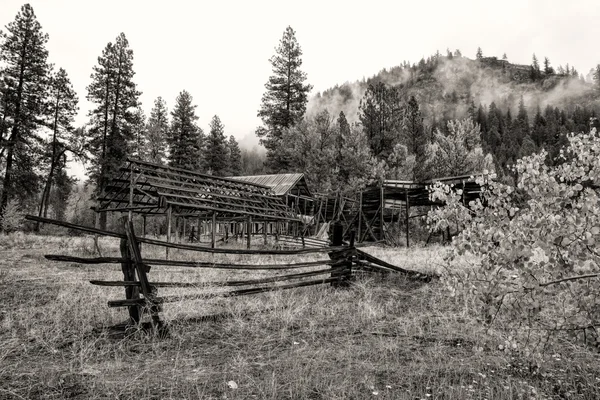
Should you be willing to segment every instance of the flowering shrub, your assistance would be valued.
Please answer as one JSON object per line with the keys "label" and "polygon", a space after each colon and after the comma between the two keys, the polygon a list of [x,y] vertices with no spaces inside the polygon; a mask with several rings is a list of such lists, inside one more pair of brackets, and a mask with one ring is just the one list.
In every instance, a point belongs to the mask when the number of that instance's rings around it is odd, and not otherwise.
{"label": "flowering shrub", "polygon": [[431,199],[445,201],[446,206],[430,212],[428,219],[431,229],[440,229],[450,224],[463,228],[453,240],[453,245],[447,257],[448,271],[443,278],[453,293],[472,294],[483,320],[489,324],[501,321],[504,326],[529,334],[521,338],[532,338],[531,333],[542,332],[546,338],[558,333],[569,333],[596,347],[600,344],[597,329],[600,325],[600,206],[598,194],[600,187],[600,138],[594,129],[588,134],[569,135],[569,145],[560,152],[556,166],[545,165],[547,153],[543,151],[519,160],[513,168],[517,178],[515,187],[478,178],[478,183],[482,185],[482,197],[465,205],[460,201],[461,192],[438,183],[431,188]]}

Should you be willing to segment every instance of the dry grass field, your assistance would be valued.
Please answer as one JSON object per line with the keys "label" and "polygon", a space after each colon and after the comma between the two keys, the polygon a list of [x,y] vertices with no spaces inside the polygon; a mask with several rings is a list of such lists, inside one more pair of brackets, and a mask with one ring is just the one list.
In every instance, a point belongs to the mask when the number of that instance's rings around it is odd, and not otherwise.
{"label": "dry grass field", "polygon": [[[126,309],[108,309],[107,300],[124,299],[123,289],[91,286],[89,279],[119,280],[123,278],[118,265],[85,266],[47,261],[42,255],[50,253],[91,256],[95,254],[91,238],[46,237],[18,234],[0,237],[0,399],[448,399],[514,399],[551,398],[600,399],[600,356],[566,342],[554,344],[546,352],[540,367],[534,367],[520,350],[500,350],[506,334],[496,329],[487,331],[476,319],[471,303],[448,296],[440,282],[425,284],[408,281],[400,275],[361,275],[349,289],[334,289],[324,285],[236,298],[217,298],[166,304],[162,316],[170,324],[168,337],[158,337],[135,329],[117,336],[105,327],[125,321]],[[425,272],[442,271],[442,247],[413,248],[365,248],[372,254],[400,266]],[[149,274],[150,280],[199,282],[248,277],[249,273],[155,266]],[[261,264],[297,260],[290,257],[200,255],[174,251],[173,257]],[[118,255],[118,242],[105,238],[99,243],[105,255]],[[199,293],[199,289],[161,289],[159,294]],[[157,249],[143,248],[146,257],[163,256]],[[200,317],[217,314],[224,317],[206,321]],[[327,255],[305,256],[319,260]]]}

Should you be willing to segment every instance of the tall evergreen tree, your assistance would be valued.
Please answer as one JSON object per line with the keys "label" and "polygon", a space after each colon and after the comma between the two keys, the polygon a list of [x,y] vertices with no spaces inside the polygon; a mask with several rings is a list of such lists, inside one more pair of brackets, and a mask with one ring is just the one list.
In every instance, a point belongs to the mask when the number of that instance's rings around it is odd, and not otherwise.
{"label": "tall evergreen tree", "polygon": [[415,97],[411,96],[407,104],[403,125],[408,149],[410,153],[414,154],[415,160],[414,179],[421,180],[424,176],[424,169],[426,154],[426,149],[428,142],[425,132],[422,118],[418,103]]}
{"label": "tall evergreen tree", "polygon": [[11,21],[6,27],[6,32],[0,32],[0,76],[3,82],[2,89],[2,124],[3,136],[1,145],[5,152],[4,176],[0,198],[0,219],[9,200],[19,192],[23,194],[33,194],[37,189],[38,176],[35,170],[35,148],[41,142],[36,130],[41,126],[45,100],[48,71],[46,43],[49,37],[43,31],[30,4],[24,4],[12,23]]}
{"label": "tall evergreen tree", "polygon": [[[71,151],[77,155],[81,155],[81,149],[76,145],[81,136],[77,134],[73,127],[74,118],[78,110],[78,98],[64,69],[61,68],[55,73],[49,79],[47,112],[49,119],[49,125],[52,131],[52,135],[50,143],[50,165],[41,199],[39,210],[39,216],[47,217],[50,195],[54,183],[68,184],[69,180],[64,169],[66,165],[66,152]],[[62,188],[63,192],[68,192],[67,188]]]}
{"label": "tall evergreen tree", "polygon": [[338,160],[336,164],[339,168],[339,175],[338,188],[343,191],[356,193],[356,191],[362,189],[368,182],[370,165],[375,163],[371,156],[367,139],[363,130],[356,126],[350,126],[343,112],[340,112],[337,122],[339,134],[339,142],[338,146],[339,152]]}
{"label": "tall evergreen tree", "polygon": [[191,170],[202,170],[203,164],[202,156],[203,138],[203,131],[195,124],[198,119],[195,112],[196,105],[192,104],[192,96],[185,90],[180,93],[176,99],[175,106],[171,114],[172,118],[171,125],[168,136],[169,150],[168,162],[169,166]]}
{"label": "tall evergreen tree", "polygon": [[229,161],[229,174],[233,176],[237,176],[241,175],[242,169],[242,156],[240,148],[238,143],[232,134],[229,139],[228,145]]}
{"label": "tall evergreen tree", "polygon": [[[133,69],[133,53],[124,34],[122,32],[116,39],[114,44],[109,42],[98,59],[98,65],[93,67],[92,82],[88,87],[88,100],[97,105],[90,112],[90,151],[92,155],[92,161],[91,178],[95,181],[97,194],[102,191],[108,180],[126,159],[132,138],[132,126],[135,122],[135,116],[134,112],[138,105],[139,92],[133,80],[135,73]],[[106,228],[106,213],[100,213],[100,228]]]}
{"label": "tall evergreen tree", "polygon": [[264,125],[256,129],[256,133],[267,150],[267,158],[268,166],[274,171],[285,170],[288,166],[285,160],[280,156],[280,146],[283,130],[291,127],[303,118],[308,100],[308,93],[313,87],[305,82],[307,77],[305,72],[301,71],[302,59],[302,51],[296,39],[294,30],[288,26],[285,31],[274,56],[269,60],[272,66],[272,74],[265,85],[266,91],[262,97],[261,109],[257,112]]}
{"label": "tall evergreen tree", "polygon": [[598,64],[595,69],[593,75],[593,77],[595,85],[596,90],[600,91],[600,64]]}
{"label": "tall evergreen tree", "polygon": [[226,139],[224,132],[224,127],[219,117],[215,114],[210,123],[210,130],[206,142],[205,153],[206,169],[210,174],[218,176],[224,176],[228,174],[228,168],[229,164],[228,155],[228,149]]}
{"label": "tall evergreen tree", "polygon": [[138,106],[133,112],[133,117],[130,129],[131,129],[131,139],[129,147],[129,155],[134,158],[141,159],[146,159],[145,150],[147,146],[147,134],[146,117],[142,108]]}
{"label": "tall evergreen tree", "polygon": [[554,70],[551,66],[548,57],[545,57],[544,60],[544,74],[547,76],[552,75],[554,74]]}
{"label": "tall evergreen tree", "polygon": [[399,139],[403,115],[403,106],[400,94],[397,88],[388,86],[382,82],[374,84],[370,83],[359,105],[359,118],[371,149],[373,156],[383,159],[388,156]]}
{"label": "tall evergreen tree", "polygon": [[531,67],[530,68],[530,75],[531,79],[535,81],[541,77],[541,72],[538,60],[535,54],[533,54]]}
{"label": "tall evergreen tree", "polygon": [[481,60],[483,57],[483,53],[481,47],[478,47],[477,50],[476,54],[476,58],[477,60]]}
{"label": "tall evergreen tree", "polygon": [[159,96],[155,101],[149,117],[146,129],[146,138],[144,152],[144,159],[147,161],[158,164],[164,164],[166,159],[167,138],[169,129],[168,112],[165,101]]}

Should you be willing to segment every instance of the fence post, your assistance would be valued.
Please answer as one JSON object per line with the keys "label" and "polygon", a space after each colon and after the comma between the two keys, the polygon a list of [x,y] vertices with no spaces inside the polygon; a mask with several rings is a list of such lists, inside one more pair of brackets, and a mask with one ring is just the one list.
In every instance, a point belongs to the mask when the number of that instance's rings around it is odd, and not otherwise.
{"label": "fence post", "polygon": [[[136,274],[127,239],[120,239],[120,250],[122,258],[126,259],[127,262],[121,263],[122,273],[123,271],[124,281],[136,281]],[[140,320],[140,308],[137,306],[128,306],[129,315],[130,319],[130,323],[138,324]],[[125,286],[125,291],[126,299],[139,299],[139,287],[135,286]]]}
{"label": "fence post", "polygon": [[[332,226],[333,230],[332,242],[332,246],[342,246],[343,242],[343,226],[339,220],[334,222]],[[329,253],[329,257],[335,263],[332,265],[332,269],[338,268],[342,265],[342,261],[346,258],[346,254],[347,250],[337,250]],[[333,287],[338,287],[342,286],[342,281],[345,271],[336,271],[331,273],[331,278],[339,278],[329,284]]]}
{"label": "fence post", "polygon": [[252,217],[250,216],[248,216],[247,225],[247,248],[249,249],[251,248],[251,244],[252,226]]}

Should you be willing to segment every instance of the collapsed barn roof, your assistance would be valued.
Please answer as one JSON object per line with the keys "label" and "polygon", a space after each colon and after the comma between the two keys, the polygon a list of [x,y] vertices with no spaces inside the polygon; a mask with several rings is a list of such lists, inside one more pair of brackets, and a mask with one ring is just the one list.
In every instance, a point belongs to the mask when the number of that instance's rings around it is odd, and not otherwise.
{"label": "collapsed barn roof", "polygon": [[119,169],[118,174],[110,178],[98,198],[96,212],[117,211],[130,211],[142,214],[165,214],[170,206],[177,213],[199,216],[217,214],[219,219],[233,219],[250,216],[262,220],[299,220],[296,216],[280,197],[276,196],[269,187],[261,184],[203,174],[192,171],[132,159],[128,159],[124,166]]}

